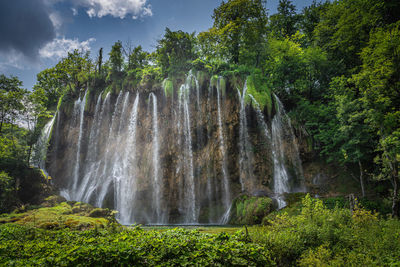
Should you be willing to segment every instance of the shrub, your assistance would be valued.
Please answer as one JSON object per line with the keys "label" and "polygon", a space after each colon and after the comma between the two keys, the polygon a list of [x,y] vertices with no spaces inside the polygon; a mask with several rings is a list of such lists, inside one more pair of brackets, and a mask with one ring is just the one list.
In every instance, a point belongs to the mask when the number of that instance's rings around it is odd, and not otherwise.
{"label": "shrub", "polygon": [[15,204],[16,198],[15,192],[14,179],[7,174],[6,172],[2,171],[0,173],[0,213],[6,212],[10,210],[11,207]]}
{"label": "shrub", "polygon": [[257,224],[261,223],[262,219],[268,214],[272,211],[272,200],[267,197],[250,197],[245,195],[236,199],[233,204],[235,208],[233,212],[233,216],[230,223],[237,224]]}

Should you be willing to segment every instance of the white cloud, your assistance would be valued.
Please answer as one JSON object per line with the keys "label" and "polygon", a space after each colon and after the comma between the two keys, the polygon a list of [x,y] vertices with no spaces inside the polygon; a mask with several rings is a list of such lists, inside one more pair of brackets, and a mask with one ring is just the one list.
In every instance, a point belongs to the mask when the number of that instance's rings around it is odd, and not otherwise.
{"label": "white cloud", "polygon": [[75,0],[76,4],[83,7],[87,8],[86,13],[91,17],[98,17],[100,18],[104,16],[110,15],[114,17],[118,17],[122,19],[129,15],[130,15],[132,19],[136,19],[140,17],[148,16],[152,16],[151,5],[147,4],[147,0]]}
{"label": "white cloud", "polygon": [[76,49],[80,51],[89,51],[90,49],[90,43],[95,41],[95,39],[91,38],[85,41],[79,42],[79,40],[75,38],[76,39],[67,39],[64,37],[60,38],[55,38],[52,42],[48,43],[38,51],[41,58],[61,58],[67,56],[68,52],[72,52]]}
{"label": "white cloud", "polygon": [[23,62],[27,61],[26,57],[20,52],[16,50],[12,49],[11,49],[5,53],[1,52],[0,55],[0,71],[3,72],[10,68],[14,68],[22,70],[26,68],[26,66]]}
{"label": "white cloud", "polygon": [[61,17],[58,13],[54,12],[50,14],[49,17],[53,25],[57,32],[61,27],[63,22]]}
{"label": "white cloud", "polygon": [[78,15],[78,10],[75,8],[71,8],[72,12],[74,16]]}

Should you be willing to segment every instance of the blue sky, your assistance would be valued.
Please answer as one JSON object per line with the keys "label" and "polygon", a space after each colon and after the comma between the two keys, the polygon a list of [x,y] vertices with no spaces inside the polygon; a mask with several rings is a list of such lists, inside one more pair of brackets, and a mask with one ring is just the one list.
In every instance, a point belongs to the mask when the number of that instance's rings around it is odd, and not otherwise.
{"label": "blue sky", "polygon": [[[90,50],[92,55],[96,55],[101,46],[108,55],[113,43],[120,40],[124,43],[130,41],[134,46],[141,45],[146,51],[152,51],[156,44],[157,40],[161,38],[167,26],[172,30],[182,30],[186,32],[200,32],[206,30],[212,26],[212,11],[223,1],[219,0],[12,0],[8,1],[2,0],[0,4],[0,54],[0,73],[17,76],[22,80],[25,88],[31,89],[36,81],[36,74],[46,68],[53,66],[70,51],[77,49]],[[270,15],[275,13],[279,0],[269,0],[266,5]],[[293,0],[299,12],[303,7],[311,4],[313,0]]]}

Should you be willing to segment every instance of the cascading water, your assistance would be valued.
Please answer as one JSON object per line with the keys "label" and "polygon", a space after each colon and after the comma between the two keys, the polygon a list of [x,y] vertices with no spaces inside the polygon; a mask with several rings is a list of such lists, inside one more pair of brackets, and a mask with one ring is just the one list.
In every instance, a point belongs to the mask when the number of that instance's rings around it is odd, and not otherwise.
{"label": "cascading water", "polygon": [[[115,185],[114,190],[116,206],[118,211],[118,219],[122,222],[120,223],[128,224],[134,221],[134,216],[132,208],[131,208],[136,196],[135,192],[137,187],[137,183],[135,173],[130,171],[136,168],[137,164],[136,159],[136,146],[137,138],[136,134],[137,132],[138,118],[139,94],[137,94],[133,105],[129,120],[127,142],[121,158],[121,162],[116,162],[116,167],[114,173],[114,181]],[[133,173],[133,176],[128,174]]]}
{"label": "cascading water", "polygon": [[[289,176],[288,171],[285,165],[284,144],[283,138],[287,135],[291,143],[291,147],[295,149],[294,158],[292,160],[296,171],[297,177],[301,179],[303,175],[302,173],[302,169],[298,151],[289,117],[286,114],[282,104],[277,96],[274,95],[276,106],[276,113],[272,121],[271,127],[272,131],[272,152],[274,164],[274,182],[273,187],[276,199],[278,203],[278,208],[282,208],[287,205],[283,198],[283,193],[292,192],[293,190],[289,184]],[[299,192],[303,190],[303,188],[299,188]]]}
{"label": "cascading water", "polygon": [[154,93],[150,94],[153,105],[153,140],[152,142],[153,146],[152,150],[153,176],[153,183],[154,187],[153,192],[153,209],[155,210],[156,218],[158,218],[158,221],[162,223],[164,220],[162,214],[161,198],[162,192],[162,177],[160,177],[160,165],[159,150],[160,148],[159,141],[158,118],[157,99]]}
{"label": "cascading water", "polygon": [[[301,168],[296,171],[299,164],[298,151],[290,123],[279,100],[275,97],[276,113],[269,127],[256,101],[247,91],[247,82],[242,90],[237,92],[239,99],[229,84],[223,94],[219,77],[217,84],[210,82],[208,93],[200,91],[204,86],[191,71],[176,92],[169,87],[169,94],[130,91],[115,93],[86,92],[84,98],[75,102],[75,116],[68,116],[63,109],[58,138],[50,144],[59,144],[57,161],[51,159],[55,153],[48,153],[50,164],[49,174],[58,173],[54,180],[61,180],[62,195],[71,200],[81,201],[118,210],[117,219],[124,224],[138,223],[153,224],[175,223],[182,224],[212,223],[226,224],[233,210],[232,205],[233,199],[243,193],[253,195],[269,191],[267,177],[273,178],[273,189],[278,197],[285,192],[295,191],[292,181],[286,182],[296,175],[301,175]],[[245,107],[249,97],[253,99],[255,110]],[[269,146],[260,146],[265,139]],[[52,127],[47,125],[45,131]]]}
{"label": "cascading water", "polygon": [[251,192],[254,188],[254,183],[253,164],[252,166],[253,159],[253,155],[251,145],[249,139],[246,112],[246,105],[245,100],[247,93],[247,82],[246,80],[242,93],[238,89],[238,93],[240,102],[240,118],[239,141],[239,160],[240,176],[240,180],[242,192],[249,191]]}
{"label": "cascading water", "polygon": [[186,223],[192,223],[197,222],[198,218],[198,213],[196,200],[195,187],[195,183],[193,161],[192,139],[191,128],[191,120],[189,107],[190,105],[190,91],[192,78],[194,78],[190,72],[185,83],[181,85],[179,91],[179,95],[178,99],[179,103],[180,118],[177,119],[182,122],[179,127],[181,131],[183,138],[183,153],[182,157],[184,176],[184,180],[182,184],[183,188],[183,199],[181,199],[183,206],[185,216],[184,221]]}
{"label": "cascading water", "polygon": [[38,140],[38,141],[34,147],[31,159],[31,161],[35,167],[37,167],[41,169],[47,174],[46,169],[45,162],[46,164],[46,158],[47,150],[49,142],[49,138],[55,121],[55,118],[59,116],[58,115],[57,112],[52,118],[44,127]]}
{"label": "cascading water", "polygon": [[70,195],[75,194],[77,191],[77,185],[79,178],[80,167],[81,157],[81,147],[83,134],[84,116],[85,108],[87,93],[88,92],[86,89],[83,99],[78,98],[78,99],[75,103],[75,108],[76,114],[79,114],[79,135],[78,139],[76,156],[75,161],[75,167],[73,177],[73,184],[72,189],[70,193]]}
{"label": "cascading water", "polygon": [[222,155],[222,160],[221,164],[222,174],[223,199],[222,200],[225,211],[223,215],[220,220],[220,223],[225,224],[228,222],[231,204],[230,189],[228,173],[226,165],[226,152],[224,135],[224,131],[222,123],[221,108],[221,99],[220,78],[217,84],[217,99],[218,121],[218,129],[219,143],[220,151]]}

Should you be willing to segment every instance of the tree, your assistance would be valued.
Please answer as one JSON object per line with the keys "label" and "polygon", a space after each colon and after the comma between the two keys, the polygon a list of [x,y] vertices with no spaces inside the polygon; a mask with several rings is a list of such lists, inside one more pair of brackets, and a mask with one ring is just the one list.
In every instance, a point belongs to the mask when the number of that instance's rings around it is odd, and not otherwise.
{"label": "tree", "polygon": [[33,89],[35,91],[39,91],[43,92],[46,97],[46,101],[45,105],[49,108],[54,108],[57,104],[60,97],[64,91],[64,86],[62,82],[60,72],[61,71],[54,67],[52,68],[46,69],[37,74],[37,81]]}
{"label": "tree", "polygon": [[137,69],[143,68],[146,64],[147,62],[148,53],[145,51],[143,51],[141,46],[140,45],[136,47],[131,51],[128,56],[128,64],[127,68],[128,70]]}
{"label": "tree", "polygon": [[320,21],[321,15],[324,10],[328,7],[330,3],[328,2],[323,2],[325,3],[318,2],[318,3],[314,0],[312,4],[310,6],[303,8],[302,13],[300,14],[298,23],[300,31],[305,35],[305,41],[307,46],[311,46],[314,41],[314,30]]}
{"label": "tree", "polygon": [[297,25],[300,18],[296,13],[296,9],[291,0],[280,0],[277,10],[278,10],[278,13],[271,16],[269,25],[274,36],[281,38],[289,37],[295,34],[297,30]]}
{"label": "tree", "polygon": [[340,62],[341,68],[338,68],[337,75],[348,74],[352,74],[357,73],[361,64],[360,52],[368,44],[369,36],[371,30],[382,25],[383,21],[382,10],[384,5],[383,0],[344,0],[340,1],[335,1],[328,5],[322,10],[320,20],[314,31],[314,39],[317,45],[327,52],[330,60]]}
{"label": "tree", "polygon": [[400,177],[399,172],[400,150],[400,47],[400,21],[385,28],[381,28],[372,32],[368,45],[362,50],[361,57],[363,62],[361,72],[354,77],[357,86],[360,90],[367,114],[367,121],[369,126],[376,131],[376,133],[379,138],[378,155],[375,160],[380,168],[380,172],[376,178],[390,180],[393,186],[393,193],[392,212],[393,216],[400,216],[400,198],[399,193]]}
{"label": "tree", "polygon": [[21,88],[22,83],[17,77],[11,76],[9,78],[2,74],[0,76],[0,134],[2,134],[3,126],[6,122],[7,123],[13,124],[18,117],[24,109],[23,103],[23,99],[27,92],[26,90]]}
{"label": "tree", "polygon": [[195,47],[195,42],[194,33],[190,34],[182,31],[172,31],[168,28],[166,28],[165,33],[162,39],[158,41],[157,47],[156,54],[157,63],[161,68],[162,73],[164,76],[177,74],[183,72],[187,72],[191,67],[190,62],[196,58]]}
{"label": "tree", "polygon": [[264,49],[264,43],[266,32],[266,27],[267,20],[266,11],[264,5],[264,1],[260,0],[230,0],[226,2],[223,1],[220,6],[215,9],[212,16],[214,20],[213,27],[206,32],[199,34],[199,40],[203,51],[209,51],[216,48],[216,55],[234,64],[243,64],[257,66],[261,63],[261,56]]}
{"label": "tree", "polygon": [[343,165],[350,164],[354,164],[358,165],[359,173],[359,180],[363,197],[365,197],[365,175],[366,163],[371,162],[374,156],[374,152],[376,145],[376,137],[373,130],[364,122],[367,118],[367,113],[364,107],[362,99],[360,98],[358,88],[355,87],[353,79],[347,79],[344,77],[336,77],[331,84],[331,89],[333,93],[334,104],[336,108],[336,114],[338,121],[338,127],[336,135],[339,137],[337,141],[338,144],[337,151],[331,153],[337,156],[337,161]]}
{"label": "tree", "polygon": [[48,100],[45,93],[43,89],[37,88],[34,91],[30,92],[24,100],[25,109],[24,116],[26,127],[27,128],[26,143],[28,147],[26,162],[29,163],[31,159],[31,156],[33,147],[37,142],[41,134],[44,125],[46,121],[51,115],[47,108]]}
{"label": "tree", "polygon": [[101,76],[102,70],[103,54],[103,48],[100,48],[99,51],[98,59],[97,60],[98,72]]}
{"label": "tree", "polygon": [[110,58],[111,68],[111,70],[113,74],[117,74],[121,72],[122,70],[123,61],[122,50],[122,43],[121,41],[117,41],[112,47],[112,48],[109,54]]}

